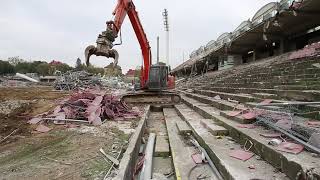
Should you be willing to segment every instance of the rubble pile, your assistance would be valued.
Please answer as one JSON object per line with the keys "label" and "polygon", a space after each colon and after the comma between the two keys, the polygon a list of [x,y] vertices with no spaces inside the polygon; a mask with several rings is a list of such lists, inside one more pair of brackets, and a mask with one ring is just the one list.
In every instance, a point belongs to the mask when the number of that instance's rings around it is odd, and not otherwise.
{"label": "rubble pile", "polygon": [[94,76],[91,74],[85,71],[69,71],[67,72],[59,75],[53,85],[56,90],[74,90],[81,87],[82,88],[86,88],[96,86],[101,86],[101,82],[99,76]]}
{"label": "rubble pile", "polygon": [[118,77],[105,77],[100,79],[103,87],[115,88],[117,89],[124,88],[128,88],[129,85],[122,81],[122,79]]}
{"label": "rubble pile", "polygon": [[139,109],[131,110],[125,103],[120,101],[119,97],[114,96],[111,94],[107,94],[104,92],[93,90],[86,90],[84,91],[79,91],[72,94],[69,98],[65,100],[51,112],[47,113],[44,117],[39,118],[34,118],[29,121],[31,124],[35,124],[43,120],[53,120],[57,124],[64,123],[69,121],[74,122],[86,122],[95,125],[101,125],[103,121],[107,119],[114,120],[118,120],[131,118],[135,118],[139,116]]}
{"label": "rubble pile", "polygon": [[64,74],[60,74],[57,78],[53,85],[56,90],[67,90],[67,91],[71,90],[75,90],[81,88],[83,89],[97,87],[105,87],[117,89],[122,88],[127,88],[128,84],[124,83],[121,78],[117,77],[103,77],[99,75],[94,75],[85,71],[69,71]]}

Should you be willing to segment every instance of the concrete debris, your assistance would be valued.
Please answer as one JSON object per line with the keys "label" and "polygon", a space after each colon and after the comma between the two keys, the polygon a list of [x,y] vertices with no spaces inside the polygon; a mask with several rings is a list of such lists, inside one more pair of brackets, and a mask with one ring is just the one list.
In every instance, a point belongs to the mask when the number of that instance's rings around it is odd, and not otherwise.
{"label": "concrete debris", "polygon": [[313,133],[310,138],[308,142],[308,144],[309,144],[320,149],[320,133]]}
{"label": "concrete debris", "polygon": [[103,87],[107,87],[116,89],[125,88],[129,88],[129,84],[126,83],[122,81],[122,79],[118,77],[104,77],[100,79],[101,83]]}
{"label": "concrete debris", "polygon": [[314,67],[320,68],[320,63],[316,63],[311,65],[315,66]]}
{"label": "concrete debris", "polygon": [[269,141],[268,144],[273,146],[277,146],[281,144],[282,142],[282,140],[278,139],[273,139]]}
{"label": "concrete debris", "polygon": [[60,90],[67,90],[67,91],[71,90],[87,88],[92,88],[96,86],[100,87],[104,87],[116,89],[123,88],[128,88],[129,84],[123,82],[121,78],[117,77],[103,77],[100,75],[94,75],[89,73],[85,71],[69,71],[64,74],[60,74],[57,78],[53,85],[55,89]]}
{"label": "concrete debris", "polygon": [[55,89],[60,90],[72,90],[80,88],[85,88],[94,86],[98,85],[97,86],[101,85],[101,82],[100,82],[98,77],[91,75],[93,74],[88,73],[85,71],[69,71],[67,72],[59,75],[53,85]]}
{"label": "concrete debris", "polygon": [[221,100],[221,97],[219,95],[215,95],[217,96],[213,97],[215,100]]}

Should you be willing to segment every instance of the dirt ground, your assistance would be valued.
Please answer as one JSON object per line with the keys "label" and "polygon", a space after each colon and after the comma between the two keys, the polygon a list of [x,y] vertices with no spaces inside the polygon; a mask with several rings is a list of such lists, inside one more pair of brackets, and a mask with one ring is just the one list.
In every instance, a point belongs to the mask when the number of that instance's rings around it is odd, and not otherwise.
{"label": "dirt ground", "polygon": [[[66,128],[62,125],[47,124],[47,126],[53,129],[47,133],[38,133],[34,131],[36,125],[31,125],[27,124],[27,120],[34,116],[48,111],[54,108],[58,100],[65,97],[69,93],[55,91],[50,88],[44,87],[34,87],[32,88],[0,88],[0,103],[3,104],[14,102],[16,108],[10,110],[10,113],[0,114],[0,180],[33,179],[101,179],[105,174],[111,165],[111,162],[105,159],[99,151],[100,147],[107,153],[115,157],[123,145],[122,151],[124,151],[129,138],[137,123],[136,121],[127,122],[129,121],[119,122],[111,121],[97,127],[85,125],[81,125],[75,128]],[[13,131],[15,131],[11,136],[4,141],[1,141]],[[15,102],[22,102],[17,106]]]}
{"label": "dirt ground", "polygon": [[[17,130],[13,135],[30,136],[32,131],[27,123],[27,120],[34,116],[48,111],[54,107],[57,100],[64,98],[68,93],[64,92],[54,91],[48,87],[34,87],[30,88],[26,87],[24,88],[0,88],[0,134],[0,138],[6,136],[15,130]],[[9,143],[15,139],[11,138],[4,143]]]}

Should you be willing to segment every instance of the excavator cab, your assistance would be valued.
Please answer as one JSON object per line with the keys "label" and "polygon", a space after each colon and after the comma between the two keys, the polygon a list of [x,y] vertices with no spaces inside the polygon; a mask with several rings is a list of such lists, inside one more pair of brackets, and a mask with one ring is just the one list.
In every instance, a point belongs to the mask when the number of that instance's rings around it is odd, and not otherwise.
{"label": "excavator cab", "polygon": [[166,64],[160,62],[160,63],[150,66],[149,77],[148,84],[147,84],[149,92],[150,91],[162,91],[167,89],[168,79],[168,72],[169,70],[167,65],[166,67]]}

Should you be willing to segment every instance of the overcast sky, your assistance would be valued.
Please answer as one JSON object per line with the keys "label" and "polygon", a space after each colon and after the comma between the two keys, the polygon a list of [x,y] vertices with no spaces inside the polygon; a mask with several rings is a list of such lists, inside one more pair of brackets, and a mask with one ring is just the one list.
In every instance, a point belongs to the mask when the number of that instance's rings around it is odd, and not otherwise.
{"label": "overcast sky", "polygon": [[[84,60],[84,49],[91,44],[95,44],[96,38],[99,33],[105,29],[105,22],[113,17],[111,14],[118,0],[21,0],[1,0],[0,5],[0,59],[6,60],[8,57],[17,56],[27,60],[59,60],[68,64],[74,66],[77,58]],[[271,0],[134,0],[139,15],[152,48],[154,62],[156,57],[156,37],[160,35],[160,59],[164,59],[165,55],[165,37],[162,13],[163,9],[167,8],[169,12],[170,36],[170,65],[174,67],[183,62],[183,53],[186,59],[192,51],[212,40],[217,38],[222,32],[231,32],[243,21],[252,18],[256,11]],[[122,68],[124,73],[130,68],[134,68],[141,64],[141,51],[130,22],[127,17],[122,27],[123,45],[114,47],[118,50],[120,55],[119,64]],[[95,57],[91,59],[92,64],[103,67],[112,62],[112,59],[98,58]]]}

